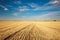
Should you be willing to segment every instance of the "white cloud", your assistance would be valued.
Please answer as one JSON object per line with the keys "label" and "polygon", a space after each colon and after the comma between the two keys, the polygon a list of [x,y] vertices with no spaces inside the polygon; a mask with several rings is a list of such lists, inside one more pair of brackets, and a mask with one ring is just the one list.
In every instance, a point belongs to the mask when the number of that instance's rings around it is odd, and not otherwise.
{"label": "white cloud", "polygon": [[58,0],[51,0],[51,1],[45,4],[44,6],[50,6],[48,5],[53,6],[56,7],[54,6],[59,6],[60,5],[60,1]]}
{"label": "white cloud", "polygon": [[58,11],[54,12],[49,12],[46,14],[40,15],[30,16],[28,17],[26,16],[21,19],[26,20],[60,20],[60,12]]}
{"label": "white cloud", "polygon": [[[35,6],[37,7],[33,10],[46,10],[55,9],[59,7],[60,5],[60,1],[58,0],[53,0],[49,2],[42,6]],[[50,6],[49,7],[49,5],[50,5]]]}
{"label": "white cloud", "polygon": [[38,5],[34,3],[29,3],[28,5],[33,8],[36,8]]}
{"label": "white cloud", "polygon": [[[58,8],[58,5],[55,5],[59,3],[60,1],[57,0],[53,0],[49,2],[42,6],[41,6],[35,3],[30,3],[28,4],[30,7],[33,7],[29,9],[29,7],[28,6],[20,6],[19,9],[20,12],[23,12],[23,11],[28,11],[28,10],[38,11],[38,10],[42,10],[43,11],[43,10],[50,10],[50,9],[55,9],[55,8]],[[51,4],[51,5],[50,4]],[[49,5],[50,5],[50,6]]]}
{"label": "white cloud", "polygon": [[35,11],[37,10],[40,10],[41,7],[37,4],[35,3],[29,3],[28,5],[33,8],[31,9]]}
{"label": "white cloud", "polygon": [[18,14],[16,13],[14,13],[13,16],[18,16]]}
{"label": "white cloud", "polygon": [[55,6],[51,5],[53,6],[47,6],[52,3],[50,3],[51,1],[47,3],[43,6],[41,6],[35,3],[32,3],[28,4],[31,8],[32,6],[32,10],[36,11],[41,10],[46,10],[51,9]]}
{"label": "white cloud", "polygon": [[58,4],[60,2],[56,0],[51,2],[53,4]]}
{"label": "white cloud", "polygon": [[27,11],[30,9],[26,6],[20,6],[19,9],[20,12]]}
{"label": "white cloud", "polygon": [[2,7],[5,11],[9,9],[5,7],[6,6],[0,5],[0,7]]}
{"label": "white cloud", "polygon": [[[39,17],[42,19],[46,19],[50,20],[55,19],[56,20],[57,18],[57,21],[60,17],[60,12],[50,12],[50,13],[42,15],[42,16]],[[59,15],[59,16],[58,17],[58,15]]]}
{"label": "white cloud", "polygon": [[4,8],[5,11],[9,9],[8,8]]}
{"label": "white cloud", "polygon": [[18,10],[21,12],[30,10],[28,9],[24,9],[26,8]]}
{"label": "white cloud", "polygon": [[59,8],[57,7],[60,6],[60,1],[58,0],[53,0],[45,4],[41,7],[41,10],[47,10],[55,8]]}
{"label": "white cloud", "polygon": [[[60,17],[60,12],[56,11],[58,12],[49,12],[46,14],[40,15],[42,16],[37,16],[37,19],[42,20],[50,20],[57,19],[57,21]],[[59,16],[58,17],[58,15],[59,15]]]}
{"label": "white cloud", "polygon": [[[29,10],[38,11],[39,10],[43,11],[43,10],[50,10],[50,9],[55,9],[58,8],[58,5],[55,4],[58,4],[60,1],[57,0],[53,0],[51,1],[42,6],[41,6],[35,3],[30,3],[28,4],[29,6],[19,6],[19,8],[18,8],[20,12],[29,11]],[[29,8],[29,6],[33,8]],[[20,2],[18,1],[18,2]],[[50,4],[51,4],[51,5]],[[49,5],[50,5],[50,6]]]}
{"label": "white cloud", "polygon": [[38,6],[32,10],[35,10],[33,11],[42,10],[42,7]]}
{"label": "white cloud", "polygon": [[52,0],[50,1],[43,6],[47,6],[51,4],[51,6],[53,6],[60,3],[60,1],[58,0]]}

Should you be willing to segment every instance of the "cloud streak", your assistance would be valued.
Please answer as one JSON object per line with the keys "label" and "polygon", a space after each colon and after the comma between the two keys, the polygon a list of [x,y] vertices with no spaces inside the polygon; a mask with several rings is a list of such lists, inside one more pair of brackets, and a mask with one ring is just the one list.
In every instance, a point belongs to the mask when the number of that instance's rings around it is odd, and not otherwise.
{"label": "cloud streak", "polygon": [[27,11],[30,9],[26,6],[20,6],[19,9],[20,12]]}
{"label": "cloud streak", "polygon": [[36,10],[34,11],[41,10],[48,10],[56,8],[58,8],[59,5],[60,7],[60,1],[56,0],[52,0],[54,1],[51,1],[47,3],[42,6],[40,6],[35,3],[30,3],[29,6],[30,6],[34,9],[31,10]]}
{"label": "cloud streak", "polygon": [[31,16],[28,17],[26,16],[21,19],[26,20],[60,20],[60,14],[59,16],[60,12],[58,11],[56,12],[49,12],[46,14],[41,15]]}
{"label": "cloud streak", "polygon": [[13,16],[17,17],[19,15],[16,13],[14,13]]}
{"label": "cloud streak", "polygon": [[0,5],[0,7],[2,7],[5,11],[9,9],[5,7],[6,6]]}
{"label": "cloud streak", "polygon": [[[27,3],[28,6],[24,5],[25,6],[19,6],[19,11],[21,12],[33,10],[31,11],[39,11],[37,10],[41,11],[50,10],[55,9],[53,10],[57,9],[57,11],[59,6],[60,8],[60,1],[58,0],[53,0],[48,2],[42,6],[41,6],[36,3],[31,2],[33,3]],[[30,5],[31,8],[29,8]]]}

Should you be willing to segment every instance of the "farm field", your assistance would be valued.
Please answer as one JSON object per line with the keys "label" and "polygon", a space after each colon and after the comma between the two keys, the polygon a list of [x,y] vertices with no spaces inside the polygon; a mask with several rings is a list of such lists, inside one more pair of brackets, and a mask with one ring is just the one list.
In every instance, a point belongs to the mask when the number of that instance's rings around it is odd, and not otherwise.
{"label": "farm field", "polygon": [[58,21],[0,21],[0,40],[60,40],[60,22]]}

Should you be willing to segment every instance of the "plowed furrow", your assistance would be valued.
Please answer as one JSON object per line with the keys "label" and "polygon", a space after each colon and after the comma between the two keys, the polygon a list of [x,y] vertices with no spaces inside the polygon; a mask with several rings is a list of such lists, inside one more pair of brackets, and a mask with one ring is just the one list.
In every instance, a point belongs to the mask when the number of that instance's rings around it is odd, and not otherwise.
{"label": "plowed furrow", "polygon": [[[20,36],[21,36],[20,38],[24,39],[22,37],[24,37],[24,31],[26,33],[30,31],[27,31],[31,29],[30,28],[33,28],[29,25],[25,27],[11,35],[4,39],[5,40],[14,40],[14,37],[15,39]],[[29,26],[30,26],[31,27],[29,27]],[[15,37],[15,36],[16,36],[17,37]]]}

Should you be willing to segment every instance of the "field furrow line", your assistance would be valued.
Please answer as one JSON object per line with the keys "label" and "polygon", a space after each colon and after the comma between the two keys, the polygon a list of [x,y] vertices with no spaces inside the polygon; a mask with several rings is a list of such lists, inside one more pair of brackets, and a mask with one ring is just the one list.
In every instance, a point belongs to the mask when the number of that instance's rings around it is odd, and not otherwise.
{"label": "field furrow line", "polygon": [[[9,39],[9,38],[14,36],[15,35],[20,31],[25,30],[23,29],[29,28],[30,24],[26,26],[13,34],[10,35],[3,40],[5,40]],[[22,31],[22,33],[23,33],[23,32]]]}

